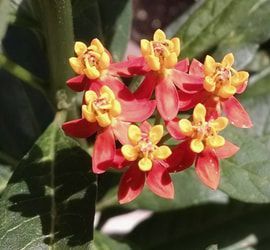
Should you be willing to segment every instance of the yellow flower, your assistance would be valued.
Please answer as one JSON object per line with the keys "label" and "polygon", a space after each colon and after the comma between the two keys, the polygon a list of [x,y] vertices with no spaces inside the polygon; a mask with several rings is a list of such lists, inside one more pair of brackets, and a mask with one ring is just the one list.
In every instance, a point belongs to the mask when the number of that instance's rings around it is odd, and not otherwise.
{"label": "yellow flower", "polygon": [[234,57],[232,53],[228,53],[230,54],[225,55],[221,63],[217,63],[214,58],[208,55],[206,56],[204,64],[204,74],[205,72],[204,88],[209,92],[211,92],[218,96],[222,98],[228,98],[232,96],[236,93],[238,87],[239,87],[247,81],[249,76],[248,72],[244,71],[236,71],[232,66],[234,62]]}
{"label": "yellow flower", "polygon": [[149,67],[154,71],[162,71],[167,68],[172,68],[177,62],[177,57],[179,56],[180,52],[180,39],[178,38],[172,38],[171,40],[167,39],[165,34],[162,30],[158,29],[159,30],[156,30],[153,37],[153,41],[149,41],[145,39],[141,39],[141,52],[145,59]]}
{"label": "yellow flower", "polygon": [[205,120],[206,112],[206,108],[201,104],[197,104],[194,109],[193,114],[193,120],[192,122],[186,119],[181,119],[179,122],[180,131],[185,135],[192,138],[190,146],[191,150],[196,153],[199,153],[203,151],[205,147],[216,148],[223,146],[225,143],[225,139],[221,136],[217,134],[228,126],[228,119],[224,117],[218,117],[217,119],[208,121]]}
{"label": "yellow flower", "polygon": [[81,75],[84,74],[90,79],[95,79],[99,78],[104,71],[109,67],[110,63],[110,56],[109,56],[101,42],[97,39],[93,39],[91,42],[89,47],[85,44],[81,42],[76,42],[74,48],[77,57],[72,57],[68,60],[72,68],[76,73]]}
{"label": "yellow flower", "polygon": [[113,119],[119,115],[120,115],[121,111],[121,105],[117,99],[116,99],[114,94],[112,90],[107,86],[103,86],[100,90],[100,95],[98,96],[95,91],[90,90],[85,92],[85,100],[86,104],[82,105],[82,115],[87,121],[92,122],[96,122],[102,127],[106,127],[110,125],[111,125]]}
{"label": "yellow flower", "polygon": [[122,146],[121,151],[126,160],[130,161],[134,161],[140,158],[138,165],[141,171],[150,171],[153,165],[153,160],[164,160],[170,156],[172,152],[169,147],[164,145],[160,146],[156,146],[161,139],[163,135],[163,125],[156,125],[150,128],[147,133],[142,131],[138,126],[134,125],[130,125],[128,131],[128,137],[131,144],[127,144]]}

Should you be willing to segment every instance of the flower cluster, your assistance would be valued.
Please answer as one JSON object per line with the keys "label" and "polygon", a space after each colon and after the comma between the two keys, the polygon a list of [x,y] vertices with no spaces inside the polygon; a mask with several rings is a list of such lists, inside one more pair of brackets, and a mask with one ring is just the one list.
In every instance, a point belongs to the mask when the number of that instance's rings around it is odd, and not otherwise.
{"label": "flower cluster", "polygon": [[[73,91],[84,91],[81,110],[81,118],[64,123],[62,127],[67,135],[80,138],[86,138],[95,135],[95,140],[92,158],[92,171],[97,174],[101,174],[111,168],[124,172],[120,182],[118,197],[119,203],[128,203],[140,195],[145,183],[150,190],[159,196],[170,199],[174,198],[174,188],[170,174],[182,171],[194,164],[197,175],[204,184],[213,189],[217,189],[220,178],[219,160],[230,157],[238,151],[238,147],[218,134],[227,127],[229,123],[240,128],[249,128],[253,126],[248,114],[234,96],[245,91],[249,75],[246,71],[238,71],[233,68],[234,59],[233,54],[227,54],[220,63],[210,56],[205,57],[204,65],[194,58],[189,66],[189,59],[177,61],[180,54],[180,38],[167,39],[165,33],[158,29],[154,34],[152,41],[141,39],[141,57],[130,56],[127,61],[119,62],[113,62],[110,54],[98,39],[93,39],[88,47],[82,42],[75,42],[75,49],[76,57],[70,58],[70,65],[78,76],[68,80],[67,84]],[[138,88],[132,93],[122,81],[122,77],[132,77],[138,75],[143,77]],[[179,143],[175,146],[164,145],[171,136]],[[152,117],[156,108],[155,116],[155,125],[146,120]],[[193,113],[187,118],[188,111],[193,109]]]}

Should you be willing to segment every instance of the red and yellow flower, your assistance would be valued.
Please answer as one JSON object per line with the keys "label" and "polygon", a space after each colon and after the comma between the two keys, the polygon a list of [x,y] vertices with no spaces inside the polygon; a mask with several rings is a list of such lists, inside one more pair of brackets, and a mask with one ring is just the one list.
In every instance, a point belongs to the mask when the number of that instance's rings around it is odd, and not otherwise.
{"label": "red and yellow flower", "polygon": [[[240,148],[225,140],[219,133],[227,127],[228,123],[228,119],[225,117],[218,117],[215,119],[206,120],[206,107],[200,103],[195,106],[193,113],[192,120],[185,119],[181,119],[176,126],[178,127],[178,133],[176,127],[172,130],[171,126],[168,126],[168,130],[175,139],[182,139],[185,141],[182,143],[173,150],[173,155],[168,161],[170,165],[170,171],[180,171],[191,165],[191,162],[195,160],[195,169],[198,176],[204,184],[213,189],[218,187],[220,176],[219,159],[228,158],[235,154]],[[182,156],[178,159],[177,154]]]}
{"label": "red and yellow flower", "polygon": [[80,92],[88,89],[92,82],[100,81],[105,83],[109,81],[119,81],[117,72],[121,72],[120,69],[114,70],[114,64],[112,61],[112,57],[108,50],[102,44],[99,39],[95,38],[91,42],[89,46],[88,46],[82,42],[77,41],[74,46],[76,57],[71,57],[69,60],[70,65],[74,71],[78,76],[72,78],[67,81],[67,84],[72,90]]}
{"label": "red and yellow flower", "polygon": [[92,83],[90,90],[86,91],[84,97],[84,102],[82,106],[82,118],[64,123],[62,127],[64,131],[67,135],[82,138],[86,138],[96,133],[97,134],[94,146],[92,161],[93,173],[101,173],[105,172],[112,162],[115,154],[115,140],[119,140],[122,144],[128,142],[127,133],[128,127],[131,122],[141,122],[151,116],[155,109],[155,101],[140,100],[136,100],[130,91],[122,84],[117,81],[106,85],[98,81]]}
{"label": "red and yellow flower", "polygon": [[154,90],[155,90],[155,98],[157,102],[157,108],[163,119],[168,120],[175,118],[179,110],[179,95],[176,86],[181,89],[182,89],[185,84],[200,82],[201,78],[196,76],[192,76],[186,73],[188,69],[188,60],[183,60],[179,62],[177,59],[180,53],[180,39],[178,38],[167,39],[165,34],[162,30],[158,29],[154,34],[152,42],[145,39],[141,39],[141,49],[142,57],[130,57],[128,61],[120,63],[114,65],[115,68],[126,68],[126,71],[119,71],[120,75],[128,76],[139,75],[144,75],[145,77],[138,89],[134,93],[136,97],[142,99],[151,97]]}
{"label": "red and yellow flower", "polygon": [[252,122],[248,114],[242,106],[233,95],[242,93],[246,88],[249,75],[247,71],[236,71],[232,66],[234,62],[234,57],[232,53],[226,55],[220,63],[216,62],[211,56],[206,56],[204,66],[196,60],[193,60],[189,72],[191,75],[195,75],[203,77],[203,81],[191,90],[187,88],[179,91],[184,98],[180,104],[180,111],[188,110],[193,107],[198,103],[203,103],[207,108],[207,116],[217,117],[223,112],[234,126],[242,128],[248,128],[252,127]]}
{"label": "red and yellow flower", "polygon": [[124,173],[120,182],[118,197],[120,203],[126,203],[131,201],[137,197],[141,192],[144,186],[144,182],[148,186],[150,190],[159,196],[170,199],[174,198],[174,188],[168,171],[167,170],[168,167],[165,161],[171,154],[171,151],[169,147],[164,145],[159,146],[158,144],[164,133],[162,125],[156,125],[152,127],[148,122],[143,122],[140,127],[134,125],[130,125],[128,131],[128,137],[129,141],[121,147],[122,158],[118,154],[118,162],[122,163],[117,165],[118,169],[120,164],[122,168],[128,166],[128,170]]}

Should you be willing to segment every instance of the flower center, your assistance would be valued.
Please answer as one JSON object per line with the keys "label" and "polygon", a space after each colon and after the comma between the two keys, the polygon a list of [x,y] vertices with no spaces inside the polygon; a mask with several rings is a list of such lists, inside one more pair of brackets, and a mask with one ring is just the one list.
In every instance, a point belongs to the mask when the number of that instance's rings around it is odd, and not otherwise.
{"label": "flower center", "polygon": [[142,135],[142,139],[138,142],[138,149],[140,152],[140,154],[141,158],[145,157],[151,159],[152,161],[153,157],[153,153],[157,147],[157,146],[153,144],[147,135]]}
{"label": "flower center", "polygon": [[113,119],[117,117],[121,112],[121,105],[110,88],[106,86],[103,86],[100,90],[100,96],[98,97],[95,91],[90,90],[85,93],[85,102],[87,103],[82,106],[82,114],[85,119],[90,122],[96,122],[102,127],[106,127],[112,124]]}
{"label": "flower center", "polygon": [[232,75],[231,71],[229,69],[219,66],[216,68],[216,72],[213,77],[213,78],[216,83],[216,88],[219,88],[220,87],[229,81]]}

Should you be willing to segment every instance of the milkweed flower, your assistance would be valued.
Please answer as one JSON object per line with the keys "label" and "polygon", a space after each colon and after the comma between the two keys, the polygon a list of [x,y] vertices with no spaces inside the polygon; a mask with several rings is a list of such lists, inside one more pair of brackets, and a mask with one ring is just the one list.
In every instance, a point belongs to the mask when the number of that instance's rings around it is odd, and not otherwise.
{"label": "milkweed flower", "polygon": [[124,85],[117,82],[109,83],[105,85],[101,82],[92,82],[90,90],[87,90],[84,95],[84,101],[82,107],[82,118],[64,123],[62,127],[65,133],[70,136],[81,138],[86,138],[96,133],[97,133],[93,151],[92,164],[93,172],[98,174],[105,172],[113,161],[115,153],[115,140],[119,140],[122,144],[128,142],[127,133],[128,127],[131,122],[141,122],[151,116],[155,109],[156,104],[155,101],[141,100],[136,100],[130,91]]}
{"label": "milkweed flower", "polygon": [[201,77],[193,76],[186,73],[188,69],[188,60],[183,60],[178,63],[178,57],[180,53],[180,39],[178,38],[167,39],[165,33],[159,29],[155,31],[152,42],[145,39],[141,39],[141,50],[142,56],[138,57],[130,57],[128,61],[120,63],[114,65],[114,69],[126,68],[126,71],[121,71],[121,74],[125,76],[142,75],[146,76],[135,93],[136,98],[145,98],[149,99],[152,95],[152,94],[155,89],[155,98],[157,102],[157,108],[161,116],[165,120],[171,120],[176,117],[179,110],[179,95],[176,86],[181,89],[186,84],[193,84],[197,82],[201,82]]}
{"label": "milkweed flower", "polygon": [[[228,123],[228,119],[225,117],[218,117],[215,119],[206,120],[206,110],[205,106],[199,103],[195,107],[193,113],[192,120],[184,119],[180,119],[177,123],[173,122],[175,126],[173,130],[171,124],[167,127],[172,136],[176,139],[185,140],[173,150],[173,155],[168,160],[170,167],[170,171],[181,171],[193,163],[190,162],[195,161],[195,170],[198,176],[204,184],[213,189],[217,189],[219,183],[220,177],[219,159],[228,158],[235,154],[240,149],[230,142],[225,140],[219,133],[227,127]],[[182,155],[178,160],[177,153]],[[189,164],[186,164],[188,160]]]}
{"label": "milkweed flower", "polygon": [[134,125],[130,125],[128,131],[128,137],[129,141],[121,147],[121,156],[118,155],[118,163],[121,162],[121,166],[118,164],[117,168],[129,167],[128,169],[123,175],[120,182],[118,194],[118,199],[121,204],[129,202],[136,198],[141,193],[145,183],[149,188],[153,192],[159,196],[170,199],[174,198],[174,187],[168,171],[167,170],[168,166],[165,160],[171,155],[171,151],[169,147],[164,145],[159,146],[158,144],[163,136],[163,125],[156,125],[152,127],[148,122],[143,122],[140,127]]}
{"label": "milkweed flower", "polygon": [[180,111],[188,110],[193,107],[198,103],[202,103],[208,108],[207,116],[217,117],[223,112],[228,118],[232,125],[242,128],[248,128],[252,127],[252,122],[248,114],[239,102],[233,95],[242,93],[246,88],[249,75],[247,71],[236,71],[232,66],[234,62],[234,57],[232,53],[225,55],[221,63],[216,62],[210,55],[206,56],[204,65],[194,59],[191,64],[189,72],[191,75],[195,75],[203,77],[203,81],[192,89],[182,89],[178,91],[185,97],[181,100],[180,107]]}
{"label": "milkweed flower", "polygon": [[116,77],[119,76],[117,72],[121,73],[121,68],[116,71],[114,69],[111,55],[107,49],[102,44],[99,39],[95,38],[91,42],[89,46],[82,42],[77,41],[74,46],[76,57],[69,58],[70,65],[74,71],[78,76],[72,78],[67,81],[67,85],[73,90],[79,92],[88,89],[92,82],[94,82],[98,80],[103,82],[114,81],[121,81]]}

